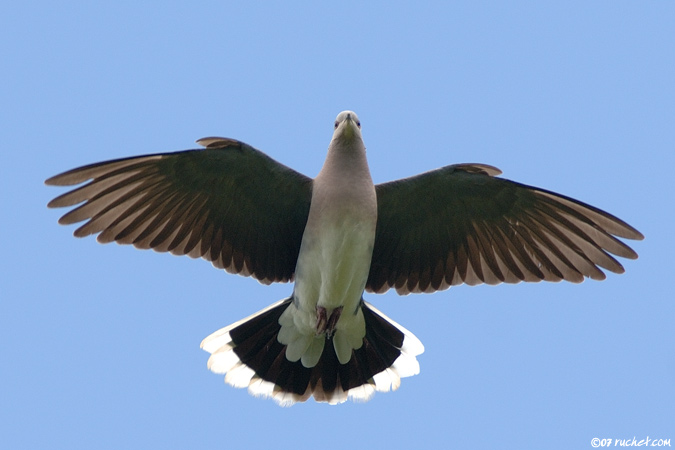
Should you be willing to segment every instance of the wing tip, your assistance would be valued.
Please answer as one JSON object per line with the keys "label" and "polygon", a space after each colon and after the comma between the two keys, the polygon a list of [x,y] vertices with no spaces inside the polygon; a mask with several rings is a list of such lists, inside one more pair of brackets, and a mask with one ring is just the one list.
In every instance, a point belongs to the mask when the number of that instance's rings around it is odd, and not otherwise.
{"label": "wing tip", "polygon": [[69,178],[69,176],[72,171],[68,171],[51,177],[45,180],[44,183],[47,186],[68,186],[80,183],[78,182],[72,182]]}

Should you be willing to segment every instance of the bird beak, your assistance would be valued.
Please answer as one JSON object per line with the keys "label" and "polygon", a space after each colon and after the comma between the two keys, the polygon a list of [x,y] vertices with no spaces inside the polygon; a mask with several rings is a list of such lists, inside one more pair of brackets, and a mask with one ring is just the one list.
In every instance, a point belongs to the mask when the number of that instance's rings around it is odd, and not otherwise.
{"label": "bird beak", "polygon": [[354,117],[350,114],[348,114],[344,122],[340,127],[342,131],[343,136],[347,138],[351,138],[355,135],[358,128],[354,120]]}

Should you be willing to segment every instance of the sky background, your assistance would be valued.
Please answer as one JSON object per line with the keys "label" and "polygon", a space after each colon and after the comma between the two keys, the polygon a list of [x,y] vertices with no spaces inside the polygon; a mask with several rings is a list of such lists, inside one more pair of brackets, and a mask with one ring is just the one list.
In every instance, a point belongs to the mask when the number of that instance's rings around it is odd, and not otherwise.
{"label": "sky background", "polygon": [[[130,2],[13,2],[4,6],[0,24],[0,174],[3,259],[0,263],[0,440],[6,449],[341,448],[591,448],[591,439],[675,439],[675,302],[672,285],[675,137],[675,1],[458,2],[336,2]],[[420,375],[404,379],[398,392],[376,394],[369,403],[332,406],[310,402],[286,409],[229,386],[205,367],[209,355],[198,348],[203,337],[290,294],[291,285],[262,286],[253,280],[214,269],[208,262],[71,237],[75,228],[56,225],[63,210],[48,210],[45,203],[65,190],[43,186],[45,178],[77,166],[120,157],[193,148],[196,138],[217,135],[241,139],[306,175],[316,176],[323,162],[337,113],[348,108],[359,114],[374,182],[388,181],[454,163],[477,162],[499,166],[504,177],[569,195],[616,214],[646,234],[645,241],[630,243],[641,258],[623,262],[627,273],[598,282],[459,287],[431,295],[368,295],[366,299],[417,335],[425,345]]]}

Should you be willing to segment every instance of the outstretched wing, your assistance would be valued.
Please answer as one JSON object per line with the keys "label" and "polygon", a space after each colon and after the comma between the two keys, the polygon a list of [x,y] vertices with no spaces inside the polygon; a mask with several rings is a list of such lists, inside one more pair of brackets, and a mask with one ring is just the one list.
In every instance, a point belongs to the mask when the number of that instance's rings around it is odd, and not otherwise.
{"label": "outstretched wing", "polygon": [[67,207],[83,203],[60,218],[59,223],[68,224],[86,221],[73,235],[81,237],[99,233],[97,239],[100,243],[116,242],[141,248],[205,259],[228,272],[252,276],[265,284],[292,279],[311,200],[312,180],[305,176],[275,161],[263,153],[244,143],[229,139],[204,139],[207,149],[148,155],[114,160],[80,167],[48,179],[45,184],[64,186],[75,185],[91,180],[86,184],[52,200],[48,207]]}
{"label": "outstretched wing", "polygon": [[461,164],[448,166],[413,177],[377,185],[378,221],[372,262],[367,287],[368,291],[382,293],[393,287],[401,294],[442,290],[452,285],[530,281],[564,281],[581,282],[586,277],[600,280],[606,278],[600,267],[620,274],[625,270],[610,254],[632,259],[638,254],[614,236],[630,239],[643,239],[642,234],[621,220],[599,209],[559,194],[495,177],[502,172],[491,166],[476,164]]}

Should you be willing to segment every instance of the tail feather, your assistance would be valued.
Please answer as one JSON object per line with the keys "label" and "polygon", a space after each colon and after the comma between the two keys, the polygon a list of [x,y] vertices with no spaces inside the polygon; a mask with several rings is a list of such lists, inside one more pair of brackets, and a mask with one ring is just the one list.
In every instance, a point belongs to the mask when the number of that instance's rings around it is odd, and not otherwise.
{"label": "tail feather", "polygon": [[420,341],[407,330],[391,320],[366,302],[361,302],[366,326],[366,333],[361,347],[353,352],[349,361],[345,365],[339,362],[333,345],[324,345],[318,363],[313,367],[304,367],[300,361],[291,362],[286,357],[286,346],[280,343],[277,338],[280,329],[279,318],[293,300],[287,299],[278,302],[263,310],[241,321],[215,332],[202,342],[202,348],[212,354],[208,364],[210,370],[226,375],[225,381],[235,387],[247,387],[252,395],[274,398],[281,406],[305,401],[313,395],[316,401],[337,404],[349,399],[368,401],[376,391],[396,390],[400,384],[400,378],[419,374],[419,365],[415,357],[424,350]]}

